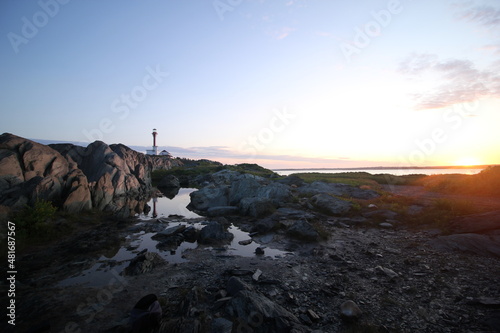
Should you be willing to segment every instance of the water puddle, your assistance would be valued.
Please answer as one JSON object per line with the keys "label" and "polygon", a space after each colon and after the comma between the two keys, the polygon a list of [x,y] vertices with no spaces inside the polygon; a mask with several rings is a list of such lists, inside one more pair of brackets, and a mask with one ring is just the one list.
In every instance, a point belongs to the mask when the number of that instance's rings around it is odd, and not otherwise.
{"label": "water puddle", "polygon": [[[186,240],[179,244],[173,244],[165,245],[161,240],[153,238],[157,233],[166,229],[183,225],[201,230],[208,222],[196,214],[189,211],[186,207],[189,202],[189,194],[196,189],[179,189],[179,194],[172,199],[165,197],[153,199],[148,203],[152,209],[148,214],[142,214],[138,216],[141,221],[137,223],[131,228],[131,232],[125,236],[125,241],[117,252],[110,257],[103,255],[92,264],[91,267],[59,282],[58,286],[69,286],[78,284],[99,287],[108,285],[111,281],[115,281],[138,253],[146,249],[150,252],[156,252],[169,263],[182,263],[188,261],[184,256],[186,251],[197,249],[200,245],[195,241],[190,242]],[[274,239],[272,234],[266,235],[259,238],[253,238],[246,232],[233,225],[227,229],[235,236],[230,244],[218,248],[208,247],[202,247],[206,250],[216,251],[217,255],[226,256],[236,256],[251,257],[256,256],[255,251],[257,247],[266,247],[264,256],[276,259],[289,255],[290,253],[265,246]],[[183,218],[174,219],[170,218],[166,220],[168,216],[183,216]],[[154,221],[153,216],[159,219]]]}
{"label": "water puddle", "polygon": [[192,188],[180,188],[174,197],[170,198],[166,196],[164,197],[153,198],[147,203],[151,209],[147,214],[143,213],[136,215],[142,220],[160,217],[167,217],[170,215],[177,215],[182,216],[189,219],[194,218],[199,218],[200,216],[186,208],[190,202],[190,198],[189,194],[198,189]]}

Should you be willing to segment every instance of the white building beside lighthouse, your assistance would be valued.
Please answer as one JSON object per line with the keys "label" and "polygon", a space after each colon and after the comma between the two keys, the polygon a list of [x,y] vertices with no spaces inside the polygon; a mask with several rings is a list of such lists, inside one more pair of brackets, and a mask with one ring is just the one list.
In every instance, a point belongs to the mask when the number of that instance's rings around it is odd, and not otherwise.
{"label": "white building beside lighthouse", "polygon": [[148,150],[146,151],[147,155],[158,155],[158,146],[156,144],[156,137],[158,133],[157,133],[156,129],[153,129],[152,136],[153,134],[153,145],[151,150]]}

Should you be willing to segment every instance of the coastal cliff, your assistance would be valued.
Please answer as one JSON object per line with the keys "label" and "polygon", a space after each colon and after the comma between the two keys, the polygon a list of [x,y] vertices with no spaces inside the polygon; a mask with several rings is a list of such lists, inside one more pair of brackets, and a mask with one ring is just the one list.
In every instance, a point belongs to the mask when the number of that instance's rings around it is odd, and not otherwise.
{"label": "coastal cliff", "polygon": [[98,140],[85,147],[68,144],[60,144],[44,145],[9,133],[5,133],[0,136],[0,205],[9,209],[22,207],[27,204],[32,204],[38,199],[49,200],[66,211],[74,213],[93,208],[117,212],[124,209],[122,198],[144,198],[152,189],[151,172],[160,169],[167,169],[182,165],[181,161],[163,156],[151,156],[140,153],[120,144],[108,145]]}

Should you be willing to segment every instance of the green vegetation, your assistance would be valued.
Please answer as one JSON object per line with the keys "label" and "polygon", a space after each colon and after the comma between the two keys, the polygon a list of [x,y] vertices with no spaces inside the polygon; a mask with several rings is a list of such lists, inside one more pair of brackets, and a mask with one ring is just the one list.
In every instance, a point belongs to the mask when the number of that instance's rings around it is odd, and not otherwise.
{"label": "green vegetation", "polygon": [[152,180],[154,184],[158,183],[165,175],[173,175],[177,177],[195,177],[201,175],[205,175],[224,170],[228,170],[251,174],[258,176],[267,178],[274,177],[279,177],[276,173],[268,169],[262,167],[256,164],[251,164],[247,163],[232,165],[223,165],[217,162],[204,160],[191,163],[187,166],[177,167],[167,170],[157,170],[152,173]]}
{"label": "green vegetation", "polygon": [[13,222],[16,223],[16,228],[19,233],[28,236],[35,236],[42,237],[52,232],[51,224],[47,221],[55,217],[57,210],[57,208],[53,206],[51,202],[49,201],[38,199],[35,203],[33,207],[29,206],[25,206],[25,208],[17,212],[13,218]]}
{"label": "green vegetation", "polygon": [[[388,193],[383,193],[379,198],[368,200],[357,200],[361,206],[366,207],[370,204],[375,204],[380,209],[387,209],[395,212],[399,215],[398,220],[402,222],[407,226],[414,228],[436,228],[447,232],[449,228],[449,224],[451,220],[459,216],[480,213],[485,209],[474,205],[470,201],[451,199],[437,199],[424,203],[417,197],[411,197],[395,195]],[[415,212],[411,212],[411,206],[421,207]],[[383,222],[385,218],[381,217],[379,222]]]}
{"label": "green vegetation", "polygon": [[490,166],[479,173],[475,175],[449,174],[450,175],[432,175],[415,181],[415,185],[422,185],[427,189],[433,191],[454,194],[500,197],[500,166]]}
{"label": "green vegetation", "polygon": [[381,184],[402,185],[410,185],[418,180],[426,177],[425,175],[417,174],[398,176],[387,174],[377,174],[373,175],[366,172],[356,172],[334,173],[297,173],[292,175],[299,177],[305,181],[308,182],[320,181],[332,183],[341,183],[356,186],[365,186],[374,187],[376,190]]}
{"label": "green vegetation", "polygon": [[[73,214],[62,211],[58,211],[52,202],[44,200],[37,200],[33,206],[27,206],[10,214],[8,220],[15,223],[16,250],[20,253],[30,247],[51,243],[78,231],[84,229],[97,226],[105,220],[114,220],[111,212],[105,212],[95,209],[77,214]],[[1,225],[0,254],[0,258],[5,257],[7,247],[5,243],[6,239],[6,228],[7,222]]]}
{"label": "green vegetation", "polygon": [[152,178],[153,184],[157,184],[164,176],[169,175],[173,175],[177,177],[195,177],[201,175],[208,174],[223,170],[225,168],[223,165],[206,162],[203,162],[198,164],[194,164],[191,166],[174,167],[174,168],[167,170],[156,170],[152,172]]}

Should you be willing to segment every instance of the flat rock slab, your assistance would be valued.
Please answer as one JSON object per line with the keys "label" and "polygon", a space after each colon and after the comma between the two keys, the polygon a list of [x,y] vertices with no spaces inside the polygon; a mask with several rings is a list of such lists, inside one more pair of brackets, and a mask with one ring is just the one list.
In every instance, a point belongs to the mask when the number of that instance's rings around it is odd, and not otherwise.
{"label": "flat rock slab", "polygon": [[492,236],[468,233],[469,234],[458,234],[445,236],[441,236],[429,241],[429,244],[435,248],[441,250],[452,250],[473,253],[485,256],[492,256],[500,258],[500,235],[494,235]]}
{"label": "flat rock slab", "polygon": [[186,225],[180,225],[176,226],[170,227],[162,231],[157,233],[154,237],[169,237],[176,234],[181,232],[185,230],[186,229]]}

